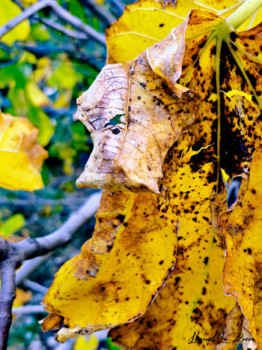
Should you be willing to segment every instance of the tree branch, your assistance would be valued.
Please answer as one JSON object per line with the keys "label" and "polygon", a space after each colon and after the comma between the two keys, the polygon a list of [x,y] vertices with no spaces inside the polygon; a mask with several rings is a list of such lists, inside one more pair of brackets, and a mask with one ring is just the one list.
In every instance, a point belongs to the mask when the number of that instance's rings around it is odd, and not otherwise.
{"label": "tree branch", "polygon": [[50,27],[51,28],[63,33],[64,34],[75,39],[82,40],[87,40],[88,38],[87,34],[85,33],[77,32],[69,29],[65,27],[58,23],[56,23],[48,19],[42,19],[39,17],[36,19],[38,20],[45,25]]}
{"label": "tree branch", "polygon": [[36,269],[51,256],[51,253],[45,255],[37,257],[31,260],[25,261],[22,266],[16,273],[16,285],[18,286]]}
{"label": "tree branch", "polygon": [[29,289],[38,293],[45,294],[46,294],[47,290],[49,289],[36,282],[35,282],[27,279],[23,282],[23,286]]}
{"label": "tree branch", "polygon": [[[101,191],[89,196],[83,205],[71,215],[59,229],[48,235],[40,238],[34,239],[29,238],[17,243],[9,242],[1,238],[0,239],[0,256],[1,278],[0,305],[0,350],[6,350],[8,335],[12,320],[12,307],[15,296],[15,271],[24,260],[33,258],[38,256],[38,263],[33,266],[39,266],[39,263],[48,257],[39,257],[39,255],[45,254],[68,242],[71,238],[74,232],[88,219],[94,215],[99,205],[101,195]],[[25,265],[19,270],[20,276],[27,277],[27,273],[23,270]],[[32,272],[32,261],[31,264],[31,268],[29,273]]]}
{"label": "tree branch", "polygon": [[19,316],[25,314],[45,314],[47,313],[42,305],[24,305],[26,306],[16,307],[18,308],[13,308],[12,312],[17,315]]}
{"label": "tree branch", "polygon": [[16,261],[12,261],[11,259],[5,259],[1,264],[1,281],[0,304],[0,349],[5,350],[7,347],[8,335],[12,320],[12,307],[15,296],[15,277]]}
{"label": "tree branch", "polygon": [[66,243],[70,240],[74,232],[89,218],[94,215],[98,207],[101,196],[101,192],[94,194],[90,196],[86,202],[78,210],[71,214],[64,224],[58,229],[52,233],[46,236],[34,239],[29,238],[19,242],[16,244],[18,251],[23,254],[22,260],[32,259],[34,257],[46,254],[49,252]]}
{"label": "tree branch", "polygon": [[27,19],[42,9],[47,7],[51,7],[54,12],[63,20],[67,22],[76,28],[80,30],[86,34],[91,38],[99,43],[104,46],[106,46],[105,36],[94,29],[90,26],[84,23],[78,18],[74,16],[64,9],[54,0],[41,0],[26,9],[3,26],[0,29],[0,38],[6,34],[12,29],[26,19]]}
{"label": "tree branch", "polygon": [[122,15],[124,11],[125,6],[122,2],[121,0],[109,0],[109,1],[111,4],[114,9],[115,7],[115,11],[118,17]]}
{"label": "tree branch", "polygon": [[83,3],[88,7],[102,20],[108,25],[109,25],[115,21],[116,19],[116,17],[111,14],[107,9],[100,5],[94,0],[81,0],[82,2]]}

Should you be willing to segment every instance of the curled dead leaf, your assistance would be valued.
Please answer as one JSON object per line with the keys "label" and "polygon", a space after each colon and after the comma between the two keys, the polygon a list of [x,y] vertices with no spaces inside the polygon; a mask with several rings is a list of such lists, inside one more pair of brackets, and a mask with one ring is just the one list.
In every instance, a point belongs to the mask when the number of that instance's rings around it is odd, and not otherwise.
{"label": "curled dead leaf", "polygon": [[[81,120],[90,132],[94,142],[94,149],[86,165],[85,170],[77,181],[78,187],[106,188],[112,190],[121,190],[125,187],[134,191],[145,189],[158,193],[158,182],[162,175],[162,165],[168,151],[179,136],[189,125],[195,122],[195,110],[197,106],[197,100],[196,93],[175,83],[181,75],[185,47],[184,34],[187,22],[174,29],[166,39],[152,47],[142,54],[134,61],[124,64],[107,65],[98,76],[92,87],[77,100],[78,108],[74,118]],[[112,122],[116,116],[120,116],[120,121],[115,126]]]}

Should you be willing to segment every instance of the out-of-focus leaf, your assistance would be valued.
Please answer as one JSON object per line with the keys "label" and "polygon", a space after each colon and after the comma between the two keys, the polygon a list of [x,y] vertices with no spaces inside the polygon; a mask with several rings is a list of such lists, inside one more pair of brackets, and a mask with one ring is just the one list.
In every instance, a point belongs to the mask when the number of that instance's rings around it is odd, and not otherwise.
{"label": "out-of-focus leaf", "polygon": [[33,106],[38,107],[42,107],[47,106],[50,102],[48,98],[39,88],[36,83],[32,80],[26,84],[26,92],[29,99]]}
{"label": "out-of-focus leaf", "polygon": [[32,123],[38,127],[40,132],[38,137],[37,140],[40,143],[44,146],[46,146],[49,142],[51,138],[54,134],[55,128],[55,122],[49,118],[47,114],[40,109],[38,108],[30,108],[29,112],[28,117]]}
{"label": "out-of-focus leaf", "polygon": [[[117,192],[113,193],[105,192],[97,216],[95,231],[92,238],[83,245],[81,254],[68,261],[59,271],[43,302],[51,313],[45,321],[43,326],[48,329],[49,317],[53,318],[52,313],[61,315],[63,322],[70,328],[62,328],[58,334],[58,340],[63,341],[78,334],[92,332],[96,330],[109,328],[120,323],[130,322],[144,313],[165,281],[175,262],[177,226],[175,222],[167,222],[167,216],[158,210],[158,200],[154,194],[135,194],[129,191],[125,193]],[[116,201],[119,205],[118,211],[114,210]]]}
{"label": "out-of-focus leaf", "polygon": [[[31,25],[31,29],[29,37],[31,40],[35,40],[41,42],[45,42],[49,40],[50,38],[50,33],[44,28],[43,24],[39,23],[38,23]],[[41,58],[38,59],[41,60]]]}
{"label": "out-of-focus leaf", "polygon": [[74,350],[96,350],[98,349],[99,341],[95,336],[96,335],[92,335],[94,334],[90,335],[89,339],[87,339],[83,336],[79,336],[76,341],[74,345]]}
{"label": "out-of-focus leaf", "polygon": [[29,291],[25,291],[19,288],[17,288],[16,291],[16,296],[13,305],[13,307],[19,307],[23,306],[26,302],[30,301],[32,297],[32,293]]}
{"label": "out-of-focus leaf", "polygon": [[13,117],[9,115],[0,113],[0,186],[9,189],[25,190],[30,191],[40,189],[43,185],[42,179],[39,171],[45,158],[47,157],[47,152],[42,148],[43,147],[35,142],[38,135],[38,130],[25,118]]}
{"label": "out-of-focus leaf", "polygon": [[38,1],[39,0],[20,0],[20,1],[24,7],[27,7],[32,5]]}
{"label": "out-of-focus leaf", "polygon": [[[23,22],[18,25],[13,29],[1,38],[2,41],[10,45],[11,44],[15,41],[20,40],[25,40],[27,37],[30,31],[30,27],[29,22],[28,20],[24,20]],[[0,3],[0,26],[2,26],[21,13],[21,9],[11,0],[1,0]]]}
{"label": "out-of-focus leaf", "polygon": [[5,221],[0,224],[0,235],[4,238],[14,234],[14,233],[22,228],[25,224],[25,220],[23,215],[21,214],[15,214],[9,218]]}
{"label": "out-of-focus leaf", "polygon": [[250,180],[248,186],[248,190],[244,196],[243,200],[231,211],[223,215],[220,220],[223,231],[226,241],[226,263],[224,273],[224,282],[226,294],[232,295],[238,302],[243,312],[249,323],[249,329],[259,348],[262,344],[262,316],[261,312],[262,304],[262,285],[261,280],[262,252],[261,236],[262,218],[261,213],[262,191],[262,184],[260,175],[262,170],[262,150],[260,147],[254,154],[251,169]]}
{"label": "out-of-focus leaf", "polygon": [[73,158],[76,154],[76,151],[70,147],[68,143],[64,142],[55,142],[50,148],[50,156],[57,156],[64,161],[63,170],[65,174],[72,174],[73,172],[73,168],[72,166],[73,162]]}
{"label": "out-of-focus leaf", "polygon": [[8,93],[8,97],[12,103],[11,109],[12,113],[16,112],[23,116],[26,116],[39,130],[38,140],[43,146],[47,145],[54,133],[54,123],[42,109],[34,106],[34,104],[39,106],[47,103],[48,101],[47,97],[41,92],[35,82],[32,78],[28,78],[28,74],[31,74],[31,70],[26,63],[18,63],[0,70],[0,87],[5,88],[8,86],[11,87]]}
{"label": "out-of-focus leaf", "polygon": [[40,82],[42,80],[46,80],[50,77],[52,73],[52,69],[51,62],[50,58],[46,57],[43,57],[39,59],[37,63],[37,66],[33,73],[34,79],[36,82]]}
{"label": "out-of-focus leaf", "polygon": [[81,78],[82,78],[77,71],[74,70],[70,61],[64,57],[58,65],[54,72],[50,77],[47,82],[51,86],[67,89],[72,89]]}

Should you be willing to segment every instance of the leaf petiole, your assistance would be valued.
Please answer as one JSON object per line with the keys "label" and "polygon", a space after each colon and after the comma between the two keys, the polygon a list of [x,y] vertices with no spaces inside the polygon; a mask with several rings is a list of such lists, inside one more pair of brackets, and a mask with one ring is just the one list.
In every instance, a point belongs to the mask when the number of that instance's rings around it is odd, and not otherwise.
{"label": "leaf petiole", "polygon": [[230,28],[235,29],[236,29],[243,23],[252,15],[262,6],[262,0],[246,0],[232,15],[228,17],[227,22]]}

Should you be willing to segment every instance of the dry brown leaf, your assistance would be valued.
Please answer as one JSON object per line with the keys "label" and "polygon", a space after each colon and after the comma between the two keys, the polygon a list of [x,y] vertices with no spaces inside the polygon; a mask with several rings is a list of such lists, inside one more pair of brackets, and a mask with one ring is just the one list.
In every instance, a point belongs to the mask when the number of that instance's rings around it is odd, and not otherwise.
{"label": "dry brown leaf", "polygon": [[244,317],[240,308],[238,304],[236,302],[236,304],[227,317],[226,324],[226,326],[221,337],[221,342],[220,344],[216,346],[215,350],[235,350],[237,347],[242,335],[242,328]]}
{"label": "dry brown leaf", "polygon": [[[174,29],[165,40],[148,49],[135,60],[124,65],[120,64],[108,65],[103,69],[89,90],[78,99],[78,108],[75,118],[81,120],[90,132],[94,142],[94,149],[86,165],[84,172],[76,182],[79,187],[107,188],[113,190],[123,190],[123,186],[134,191],[145,189],[158,193],[158,182],[162,175],[162,165],[168,151],[172,145],[178,138],[183,130],[195,121],[195,111],[197,107],[195,93],[175,83],[181,75],[183,58],[185,49],[184,34],[187,22]],[[112,122],[117,116],[121,117],[117,125],[112,125]]]}

